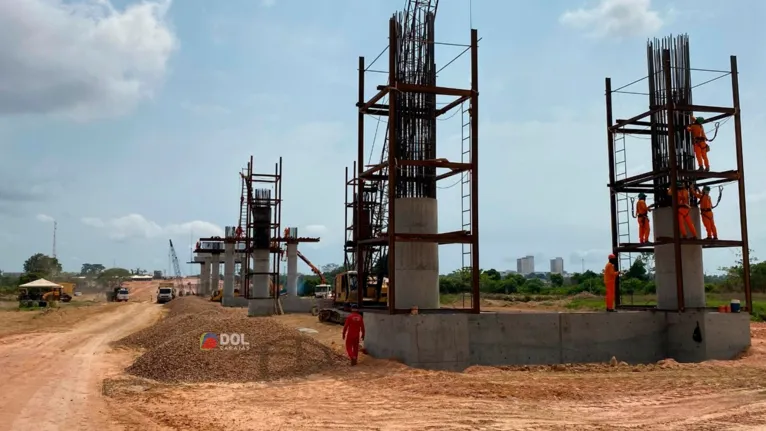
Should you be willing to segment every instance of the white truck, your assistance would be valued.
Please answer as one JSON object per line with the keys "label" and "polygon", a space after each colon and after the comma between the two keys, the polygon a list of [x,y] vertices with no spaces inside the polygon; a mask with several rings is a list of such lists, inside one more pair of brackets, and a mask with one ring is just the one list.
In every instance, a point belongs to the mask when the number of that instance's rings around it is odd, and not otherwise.
{"label": "white truck", "polygon": [[158,290],[157,299],[157,304],[161,304],[169,302],[175,298],[174,289],[171,287],[164,287],[160,286]]}
{"label": "white truck", "polygon": [[117,293],[116,296],[116,301],[121,302],[123,301],[127,302],[129,299],[129,290],[126,288],[120,288]]}

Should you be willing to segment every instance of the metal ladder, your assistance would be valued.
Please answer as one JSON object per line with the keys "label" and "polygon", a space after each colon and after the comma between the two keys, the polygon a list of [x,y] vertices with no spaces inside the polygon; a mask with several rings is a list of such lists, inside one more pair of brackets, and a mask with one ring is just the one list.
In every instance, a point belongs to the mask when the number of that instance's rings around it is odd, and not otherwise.
{"label": "metal ladder", "polygon": [[[631,243],[630,226],[632,222],[631,206],[629,202],[629,196],[625,193],[617,193],[617,222],[618,244]],[[620,181],[627,178],[627,157],[624,133],[614,137],[614,161],[615,180]],[[620,270],[627,270],[632,264],[633,257],[631,253],[619,253],[619,262]]]}
{"label": "metal ladder", "polygon": [[[471,159],[471,123],[470,102],[463,102],[461,105],[461,163],[470,163]],[[467,171],[461,174],[461,222],[463,231],[471,231],[472,210],[471,201],[471,177]],[[462,250],[462,269],[471,268],[472,262],[472,244],[461,244]]]}

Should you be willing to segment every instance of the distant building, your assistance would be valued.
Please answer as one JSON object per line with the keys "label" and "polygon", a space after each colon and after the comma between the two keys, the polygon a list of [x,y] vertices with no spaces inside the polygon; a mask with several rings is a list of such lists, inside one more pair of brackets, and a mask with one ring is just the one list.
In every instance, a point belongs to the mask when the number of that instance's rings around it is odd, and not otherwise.
{"label": "distant building", "polygon": [[517,273],[521,274],[525,276],[534,272],[535,268],[534,261],[534,256],[529,255],[521,258],[517,259]]}
{"label": "distant building", "polygon": [[564,263],[563,258],[559,257],[550,260],[550,273],[553,274],[564,274]]}

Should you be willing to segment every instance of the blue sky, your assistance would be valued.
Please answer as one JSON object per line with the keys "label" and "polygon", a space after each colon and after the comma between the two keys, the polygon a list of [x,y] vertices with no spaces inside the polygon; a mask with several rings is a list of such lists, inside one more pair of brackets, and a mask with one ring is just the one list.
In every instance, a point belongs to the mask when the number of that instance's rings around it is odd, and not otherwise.
{"label": "blue sky", "polygon": [[[342,262],[344,170],[355,159],[357,55],[373,59],[386,44],[388,16],[404,4],[404,0],[331,0],[315,2],[293,0],[165,1],[25,0],[0,2],[0,179],[0,270],[17,271],[30,254],[52,252],[52,219],[58,222],[57,253],[66,270],[77,270],[83,262],[167,270],[167,238],[173,238],[184,261],[188,256],[189,238],[218,233],[238,219],[239,192],[238,173],[252,153],[258,169],[270,169],[280,156],[284,157],[283,224],[322,238],[321,244],[304,246],[304,253],[317,264]],[[763,76],[766,71],[762,18],[766,13],[764,2],[740,0],[735,8],[713,0],[677,1],[622,0],[525,2],[473,0],[472,21],[483,39],[480,45],[481,138],[480,161],[481,262],[483,268],[515,269],[515,258],[533,253],[539,270],[547,270],[548,258],[564,256],[566,269],[601,268],[610,245],[603,79],[610,75],[617,86],[645,75],[645,39],[684,32],[690,33],[694,67],[726,70],[731,53],[739,56],[751,245],[757,255],[766,252],[766,227],[757,221],[766,217],[766,173],[756,169],[766,158],[756,127],[766,119]],[[469,41],[469,1],[441,1],[436,28],[438,41],[464,43]],[[716,215],[720,237],[738,239],[736,186],[728,186]],[[734,167],[733,121],[723,126],[710,154],[712,166]],[[459,187],[440,191],[440,225],[445,232],[459,227]],[[449,158],[459,158],[460,119],[440,122],[440,153]],[[697,104],[730,105],[729,80],[723,79],[694,92]],[[469,87],[468,58],[460,58],[443,73],[440,85]],[[638,173],[648,165],[648,142],[628,139],[628,170]],[[646,110],[643,97],[623,95],[615,102],[616,116],[624,118]],[[733,250],[705,251],[706,272],[733,262]],[[460,247],[441,247],[443,273],[460,265]],[[439,47],[436,62],[443,64],[460,52],[459,48]],[[375,122],[370,118],[366,126],[371,140]],[[715,76],[694,75],[695,83]]]}

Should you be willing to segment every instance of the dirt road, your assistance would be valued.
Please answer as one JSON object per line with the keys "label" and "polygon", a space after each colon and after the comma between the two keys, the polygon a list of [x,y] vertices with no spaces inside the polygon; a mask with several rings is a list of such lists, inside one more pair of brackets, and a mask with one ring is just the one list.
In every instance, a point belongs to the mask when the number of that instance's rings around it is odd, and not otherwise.
{"label": "dirt road", "polygon": [[91,430],[103,430],[112,429],[105,401],[101,395],[102,380],[121,371],[125,364],[125,354],[109,353],[109,343],[153,323],[161,315],[161,307],[149,302],[121,304],[108,312],[92,315],[64,332],[41,332],[12,335],[0,340],[0,430]]}

